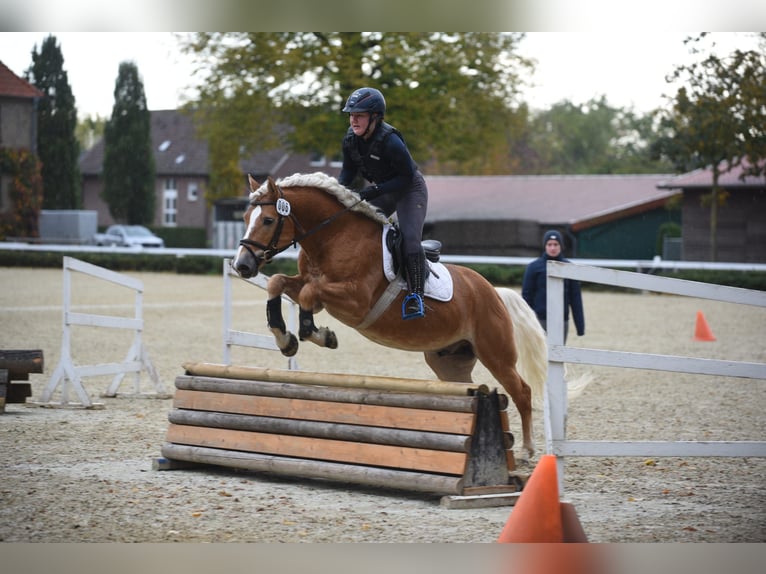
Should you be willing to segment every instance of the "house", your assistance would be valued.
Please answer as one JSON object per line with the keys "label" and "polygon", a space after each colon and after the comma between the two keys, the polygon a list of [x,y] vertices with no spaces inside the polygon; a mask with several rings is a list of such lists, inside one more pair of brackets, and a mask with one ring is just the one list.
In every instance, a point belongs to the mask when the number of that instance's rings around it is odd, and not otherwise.
{"label": "house", "polygon": [[[44,93],[25,80],[19,77],[0,61],[0,151],[28,150],[32,153],[36,153],[37,147],[37,105],[39,100],[44,97]],[[10,173],[0,170],[0,217],[6,216],[13,208],[10,195],[10,188],[12,177]]]}
{"label": "house", "polygon": [[[156,181],[155,185],[156,203],[154,227],[184,227],[205,229],[208,240],[215,247],[224,247],[212,243],[214,234],[213,214],[205,198],[205,190],[209,181],[209,154],[208,143],[196,135],[192,116],[176,110],[150,111],[152,147],[154,151]],[[267,175],[281,177],[300,171],[316,171],[321,168],[331,175],[339,174],[339,167],[317,161],[308,154],[296,154],[283,149],[275,149],[258,154],[250,160],[241,163],[242,173],[252,173],[265,179]],[[102,197],[103,183],[104,142],[102,138],[81,157],[79,165],[83,183],[83,209],[97,211],[99,227],[115,223]],[[243,179],[243,198],[247,192]]]}
{"label": "house", "polygon": [[[719,177],[719,185],[727,195],[724,204],[718,208],[717,239],[717,260],[727,262],[766,263],[766,176],[741,178],[743,167],[738,167]],[[683,194],[682,209],[682,259],[692,261],[711,261],[710,234],[710,219],[711,213],[708,196],[712,190],[712,169],[699,169],[670,179],[661,185],[663,189],[679,191]]]}
{"label": "house", "polygon": [[482,176],[426,176],[429,193],[429,206],[424,235],[443,241],[443,253],[503,256],[538,256],[542,250],[541,238],[546,229],[556,228],[562,233],[567,244],[565,254],[570,257],[632,259],[651,259],[656,254],[657,236],[660,226],[667,221],[680,223],[680,213],[669,209],[672,198],[678,195],[678,191],[658,188],[659,184],[673,176],[668,174],[644,175]]}

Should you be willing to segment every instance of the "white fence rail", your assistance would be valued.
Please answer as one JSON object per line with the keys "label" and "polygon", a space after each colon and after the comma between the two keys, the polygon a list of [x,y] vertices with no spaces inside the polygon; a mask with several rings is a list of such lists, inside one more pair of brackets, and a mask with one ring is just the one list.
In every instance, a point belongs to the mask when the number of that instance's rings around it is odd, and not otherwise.
{"label": "white fence rail", "polygon": [[[140,373],[145,370],[153,383],[156,392],[165,396],[165,390],[142,342],[143,321],[142,312],[143,282],[103,268],[69,257],[63,257],[63,324],[61,352],[59,361],[40,399],[40,404],[52,404],[52,397],[57,388],[61,387],[60,406],[69,406],[69,386],[73,389],[79,398],[81,406],[91,408],[95,406],[82,384],[81,378],[91,376],[116,375],[103,396],[114,397],[127,373],[133,373],[134,393],[140,394]],[[134,318],[72,312],[72,297],[71,276],[72,272],[77,272],[133,290],[135,293]],[[76,366],[71,354],[71,326],[83,326],[130,330],[134,331],[133,342],[123,362],[83,366]]]}
{"label": "white fence rail", "polygon": [[[261,273],[252,278],[243,279],[231,268],[231,259],[223,259],[224,306],[223,323],[223,362],[227,365],[231,364],[231,346],[240,346],[270,350],[281,352],[275,342],[272,334],[261,334],[236,330],[232,328],[232,307],[233,303],[232,284],[232,277],[265,290],[267,289],[268,276]],[[286,296],[282,296],[283,303],[288,303],[288,316],[286,322],[289,332],[298,333],[298,305]],[[289,357],[288,362],[288,369],[297,370],[298,366],[295,357]]]}
{"label": "white fence rail", "polygon": [[766,457],[766,442],[752,441],[645,441],[641,442],[568,440],[566,436],[567,394],[564,379],[564,363],[572,363],[757,379],[766,380],[766,363],[757,363],[566,347],[564,343],[564,280],[569,279],[747,305],[766,307],[766,292],[681,280],[631,272],[585,266],[572,263],[549,261],[547,265],[547,292],[549,365],[545,409],[546,452],[558,457],[560,486],[563,490],[564,456],[673,456]]}
{"label": "white fence rail", "polygon": [[[194,256],[206,256],[228,258],[234,258],[236,249],[177,248],[135,248],[81,245],[45,245],[15,242],[0,242],[0,251],[32,251],[71,253],[139,253],[151,255],[172,255],[177,257]],[[661,270],[690,270],[766,271],[766,263],[709,262],[664,260],[657,258],[649,260],[609,259],[589,259],[571,258],[572,262],[580,265],[628,269],[634,269],[641,272],[649,272]],[[440,260],[445,263],[466,264],[527,265],[537,256],[523,257],[484,256],[480,255],[458,255],[442,254]],[[298,249],[291,249],[276,256],[280,258],[296,259],[298,254]]]}

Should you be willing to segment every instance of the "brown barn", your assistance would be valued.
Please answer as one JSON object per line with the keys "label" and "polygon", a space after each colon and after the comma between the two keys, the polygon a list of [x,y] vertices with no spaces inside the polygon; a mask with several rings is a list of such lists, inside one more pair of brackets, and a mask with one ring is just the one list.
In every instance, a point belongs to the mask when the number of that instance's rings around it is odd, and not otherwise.
{"label": "brown barn", "polygon": [[590,258],[650,259],[655,255],[659,229],[665,222],[679,222],[680,213],[668,209],[670,200],[679,193],[674,190],[658,189],[659,183],[673,176],[665,174],[643,175],[483,176],[425,176],[429,189],[429,211],[426,235],[443,241],[445,253],[456,254],[502,256],[537,256],[542,252],[541,237],[546,229],[558,229],[566,239],[566,256]]}
{"label": "brown barn", "polygon": [[[766,176],[740,178],[743,169],[737,168],[720,177],[719,184],[727,194],[725,202],[718,210],[717,240],[718,262],[766,263]],[[679,190],[683,193],[682,210],[682,259],[690,261],[711,261],[710,228],[710,205],[704,198],[712,191],[712,171],[708,169],[699,169],[676,177],[664,183],[659,187],[669,190]]]}

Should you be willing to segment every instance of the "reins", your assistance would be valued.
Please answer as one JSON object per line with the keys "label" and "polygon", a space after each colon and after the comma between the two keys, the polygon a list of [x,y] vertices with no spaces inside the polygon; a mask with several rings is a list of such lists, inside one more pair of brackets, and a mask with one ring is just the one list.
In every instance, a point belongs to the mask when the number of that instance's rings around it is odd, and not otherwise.
{"label": "reins", "polygon": [[[331,216],[323,220],[310,230],[306,231],[295,216],[289,202],[284,198],[282,187],[276,186],[280,197],[275,201],[251,202],[251,206],[260,206],[275,205],[278,216],[277,227],[268,245],[264,245],[258,242],[244,238],[240,240],[238,244],[246,248],[253,257],[257,259],[251,248],[255,247],[264,251],[264,258],[267,262],[280,253],[299,243],[322,229],[363,201],[361,198],[350,206],[345,207]],[[295,236],[291,241],[282,247],[278,247],[285,220],[288,216],[301,234]]]}

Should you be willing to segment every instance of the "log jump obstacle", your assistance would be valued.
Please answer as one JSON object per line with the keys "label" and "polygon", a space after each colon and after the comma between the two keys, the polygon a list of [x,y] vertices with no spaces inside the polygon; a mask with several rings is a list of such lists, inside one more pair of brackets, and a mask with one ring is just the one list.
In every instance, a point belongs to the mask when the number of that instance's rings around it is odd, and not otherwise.
{"label": "log jump obstacle", "polygon": [[175,382],[176,390],[167,436],[153,468],[164,470],[207,464],[312,479],[326,479],[368,486],[441,494],[443,506],[457,507],[471,499],[475,506],[496,506],[513,504],[521,487],[521,480],[514,475],[513,437],[508,428],[508,397],[481,385],[362,375],[324,373],[198,363],[187,363]]}
{"label": "log jump obstacle", "polygon": [[[99,408],[104,404],[93,402],[82,384],[82,377],[105,375],[116,375],[102,397],[115,397],[123,379],[127,373],[133,373],[134,393],[130,396],[153,396],[157,398],[169,398],[154,366],[142,342],[142,333],[144,326],[142,307],[144,286],[142,282],[118,273],[66,256],[63,259],[63,330],[61,352],[59,361],[38,403],[42,406],[80,406],[86,408]],[[73,312],[71,296],[72,292],[71,281],[71,272],[76,272],[131,289],[135,292],[134,314],[133,318],[116,316]],[[71,327],[76,325],[128,330],[134,331],[133,341],[123,362],[84,366],[76,366],[71,355]],[[146,371],[154,386],[154,393],[141,393],[140,388],[140,376],[142,371]],[[80,400],[80,404],[69,402],[69,389],[70,385]],[[61,386],[60,401],[57,405],[52,402],[54,391]]]}
{"label": "log jump obstacle", "polygon": [[[243,278],[231,267],[231,258],[225,258],[223,262],[223,267],[222,271],[224,291],[223,318],[223,363],[231,365],[231,346],[239,346],[263,349],[281,352],[275,341],[272,333],[263,334],[236,330],[232,328],[232,305],[233,301],[232,284],[232,277],[265,290],[267,290],[268,276],[262,273],[252,278]],[[290,332],[298,332],[298,305],[287,296],[282,296],[282,302],[287,305],[288,313],[286,319],[286,323]],[[299,368],[296,357],[288,357],[287,369],[295,370]]]}

